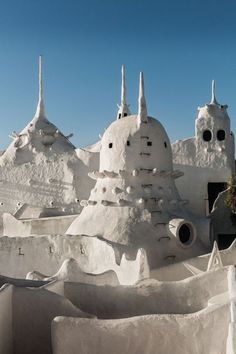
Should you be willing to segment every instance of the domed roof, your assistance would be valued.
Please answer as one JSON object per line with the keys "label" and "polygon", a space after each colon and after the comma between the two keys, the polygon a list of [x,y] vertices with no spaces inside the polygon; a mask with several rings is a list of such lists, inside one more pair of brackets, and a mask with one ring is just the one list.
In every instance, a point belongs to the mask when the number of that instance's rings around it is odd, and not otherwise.
{"label": "domed roof", "polygon": [[102,138],[101,144],[100,161],[100,170],[117,171],[120,169],[132,170],[139,167],[150,168],[156,167],[162,169],[172,169],[172,155],[170,142],[167,134],[161,123],[157,120],[151,117],[147,117],[147,123],[140,122],[140,118],[139,115],[132,115],[125,118],[117,120],[110,125],[105,132]]}
{"label": "domed roof", "polygon": [[144,92],[144,82],[143,73],[140,73],[139,98],[139,106],[138,115],[131,115],[118,117],[118,119],[109,126],[103,135],[101,143],[100,160],[100,170],[116,171],[123,170],[129,171],[138,168],[150,169],[154,167],[165,170],[172,170],[172,154],[170,142],[165,129],[159,121],[147,115],[147,110]]}

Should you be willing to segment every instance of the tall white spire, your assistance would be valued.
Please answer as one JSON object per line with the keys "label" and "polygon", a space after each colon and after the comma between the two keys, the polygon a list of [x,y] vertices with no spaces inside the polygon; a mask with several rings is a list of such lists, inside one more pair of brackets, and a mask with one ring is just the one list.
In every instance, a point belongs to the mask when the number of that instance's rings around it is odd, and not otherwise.
{"label": "tall white spire", "polygon": [[42,55],[40,55],[39,58],[39,96],[37,108],[36,112],[35,117],[45,117],[45,111],[43,95],[43,76],[42,59]]}
{"label": "tall white spire", "polygon": [[122,78],[121,93],[121,104],[124,104],[122,105],[126,104],[126,90],[125,75],[125,67],[126,66],[122,65],[121,74],[122,72]]}
{"label": "tall white spire", "polygon": [[218,103],[216,99],[215,92],[215,80],[212,80],[212,96],[210,104],[218,104]]}
{"label": "tall white spire", "polygon": [[140,72],[139,90],[139,103],[138,112],[138,116],[140,123],[146,123],[148,122],[147,111],[145,96],[144,91],[144,77],[143,72]]}
{"label": "tall white spire", "polygon": [[126,90],[125,73],[125,67],[126,66],[122,65],[122,69],[121,71],[122,75],[121,90],[121,103],[118,107],[117,119],[124,118],[122,117],[128,116],[131,114],[129,108],[129,106],[126,101]]}

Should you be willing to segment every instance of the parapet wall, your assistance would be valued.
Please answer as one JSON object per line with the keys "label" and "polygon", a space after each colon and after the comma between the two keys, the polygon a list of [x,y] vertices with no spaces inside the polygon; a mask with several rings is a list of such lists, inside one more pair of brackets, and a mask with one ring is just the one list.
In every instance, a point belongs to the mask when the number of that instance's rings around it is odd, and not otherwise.
{"label": "parapet wall", "polygon": [[32,237],[0,237],[0,264],[1,274],[6,276],[18,278],[24,278],[29,271],[36,270],[42,273],[51,275],[57,272],[64,260],[71,257],[77,258],[80,253],[79,245],[73,237],[72,238],[60,236],[40,236],[36,237],[30,236]]}
{"label": "parapet wall", "polygon": [[[65,283],[65,296],[73,303],[83,311],[94,314],[99,318],[122,318],[148,314],[184,314],[196,312],[201,310],[207,306],[209,300],[214,296],[227,291],[227,267],[216,271],[212,271],[178,282],[160,282],[153,280],[145,280],[135,286],[121,287],[97,286],[72,283]],[[215,284],[213,288],[212,284]]]}
{"label": "parapet wall", "polygon": [[220,306],[208,308],[195,314],[187,315],[150,315],[118,320],[92,320],[73,318],[57,317],[52,324],[52,341],[54,354],[72,354],[76,353],[91,354],[118,354],[122,353],[137,354],[172,354],[174,349],[174,354],[181,354],[185,353],[192,354],[225,354],[226,341],[228,330],[229,313],[228,304]]}

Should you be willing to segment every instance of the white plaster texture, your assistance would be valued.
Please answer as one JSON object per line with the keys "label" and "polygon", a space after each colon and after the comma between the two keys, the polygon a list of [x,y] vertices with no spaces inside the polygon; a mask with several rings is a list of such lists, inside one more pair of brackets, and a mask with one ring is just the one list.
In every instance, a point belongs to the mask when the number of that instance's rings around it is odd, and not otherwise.
{"label": "white plaster texture", "polygon": [[225,354],[226,339],[227,333],[227,324],[229,317],[226,304],[218,307],[203,310],[196,314],[182,316],[178,315],[166,315],[160,316],[152,315],[112,321],[90,320],[60,317],[55,318],[52,325],[52,332],[53,354],[73,354],[80,351],[84,354],[118,354],[122,353],[137,354],[149,353],[150,354],[156,354],[158,349],[158,354],[169,354],[173,353],[173,342],[174,344],[174,352],[178,354],[186,353],[191,354],[207,353],[210,354]]}
{"label": "white plaster texture", "polygon": [[[131,249],[144,248],[147,252],[149,263],[151,267],[167,264],[171,258],[178,260],[194,255],[203,253],[205,248],[200,238],[196,237],[196,226],[198,222],[189,214],[184,206],[185,202],[179,196],[174,180],[179,172],[173,171],[171,146],[167,135],[162,125],[155,118],[147,117],[147,122],[140,122],[139,116],[133,115],[119,119],[111,124],[105,132],[101,141],[100,164],[99,171],[95,171],[89,175],[98,181],[92,190],[89,199],[83,202],[84,210],[67,230],[67,235],[80,235],[86,238],[96,237],[108,241],[113,245],[124,246]],[[178,220],[189,227],[190,236],[189,241],[184,245],[172,226],[172,220]],[[100,264],[99,249],[96,256]]]}
{"label": "white plaster texture", "polygon": [[86,178],[90,168],[97,168],[97,154],[96,149],[76,149],[69,139],[73,134],[66,136],[52,123],[46,117],[43,98],[42,75],[42,61],[40,58],[39,75],[39,98],[36,112],[33,120],[18,134],[14,131],[11,136],[13,141],[0,157],[0,215],[4,212],[15,213],[26,203],[32,207],[51,208],[60,215],[61,213],[68,214],[78,213],[81,209],[79,202],[82,199],[88,197],[90,191],[94,184],[93,180]]}
{"label": "white plaster texture", "polygon": [[[234,145],[234,137],[230,127],[230,120],[227,111],[227,106],[220,105],[215,99],[199,109],[199,113],[195,125],[195,137],[184,140],[180,140],[172,144],[174,167],[184,172],[183,178],[177,180],[176,184],[182,198],[190,200],[188,207],[196,216],[203,217],[209,214],[209,206],[208,201],[209,197],[208,190],[208,183],[227,183],[232,176],[235,170]],[[209,141],[204,140],[204,132],[208,131],[208,137]]]}
{"label": "white plaster texture", "polygon": [[67,215],[51,217],[43,217],[32,219],[22,219],[18,220],[12,215],[8,213],[3,213],[3,236],[14,237],[16,236],[16,229],[17,231],[17,236],[22,237],[41,235],[57,235],[59,234],[64,235],[66,231],[70,225],[77,216],[78,215]]}

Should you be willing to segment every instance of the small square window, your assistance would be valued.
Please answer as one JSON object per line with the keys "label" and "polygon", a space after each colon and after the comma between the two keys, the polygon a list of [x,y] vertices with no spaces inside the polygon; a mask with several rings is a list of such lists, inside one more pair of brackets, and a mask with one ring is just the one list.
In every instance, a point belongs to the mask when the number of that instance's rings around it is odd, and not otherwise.
{"label": "small square window", "polygon": [[130,141],[128,139],[127,144],[127,146],[130,146]]}
{"label": "small square window", "polygon": [[113,144],[114,143],[109,143],[109,148],[112,148]]}
{"label": "small square window", "polygon": [[152,146],[152,142],[150,141],[148,141],[147,144],[147,146]]}
{"label": "small square window", "polygon": [[128,116],[127,115],[127,113],[124,113],[124,117]]}

